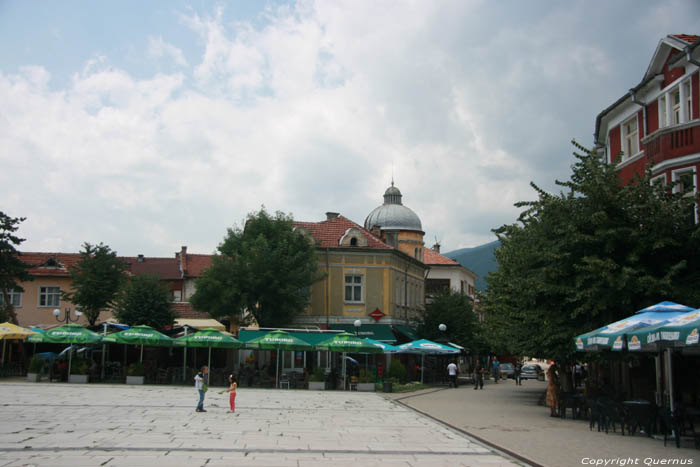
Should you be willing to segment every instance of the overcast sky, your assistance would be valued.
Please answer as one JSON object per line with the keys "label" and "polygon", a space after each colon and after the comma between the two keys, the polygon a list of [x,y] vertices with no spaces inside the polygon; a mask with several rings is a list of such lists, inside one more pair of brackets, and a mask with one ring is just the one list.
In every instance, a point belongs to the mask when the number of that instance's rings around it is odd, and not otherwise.
{"label": "overcast sky", "polygon": [[668,1],[389,1],[209,2],[205,1],[117,2],[0,1],[0,211],[27,218],[20,230],[23,251],[77,252],[83,242],[103,242],[122,255],[170,256],[184,244],[194,253],[212,253],[230,226],[240,226],[247,213],[261,208],[284,211],[303,221],[323,221],[326,211],[336,211],[359,223],[378,205],[393,176],[405,204],[421,217],[427,247],[439,238],[445,251],[492,242],[492,229],[518,218],[514,202],[535,198],[530,181],[552,190],[556,179],[568,178],[573,160],[571,138],[590,146],[596,115],[641,80],[659,40],[669,33],[700,34],[700,1]]}

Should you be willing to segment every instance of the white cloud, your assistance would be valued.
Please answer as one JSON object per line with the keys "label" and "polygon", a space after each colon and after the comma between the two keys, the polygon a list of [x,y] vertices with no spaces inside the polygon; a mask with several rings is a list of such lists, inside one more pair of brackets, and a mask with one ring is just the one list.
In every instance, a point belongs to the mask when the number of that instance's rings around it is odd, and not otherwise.
{"label": "white cloud", "polygon": [[[77,251],[83,241],[105,242],[123,254],[169,255],[184,244],[194,251],[211,252],[227,229],[264,204],[269,209],[291,212],[301,220],[322,220],[324,211],[338,211],[359,223],[380,203],[393,172],[406,204],[420,215],[429,245],[437,235],[445,250],[492,241],[491,229],[516,220],[515,202],[534,197],[529,181],[544,185],[569,174],[571,137],[590,134],[595,114],[610,103],[597,89],[608,85],[616,65],[610,41],[587,32],[586,2],[540,12],[524,9],[515,21],[503,13],[511,9],[477,1],[436,4],[429,2],[380,3],[303,1],[295,5],[269,8],[254,20],[230,22],[222,6],[208,14],[192,13],[182,16],[184,27],[200,37],[199,59],[187,61],[170,36],[150,35],[145,56],[172,60],[178,72],[147,75],[111,64],[108,54],[96,53],[63,89],[52,89],[49,68],[37,64],[14,74],[0,70],[0,184],[3,188],[4,212],[29,217],[22,229],[27,248]],[[626,79],[631,86],[646,63]]]}
{"label": "white cloud", "polygon": [[153,58],[159,58],[168,57],[177,65],[183,67],[188,66],[188,63],[183,53],[180,49],[169,43],[164,41],[164,40],[161,36],[157,37],[151,37],[148,38],[148,55]]}

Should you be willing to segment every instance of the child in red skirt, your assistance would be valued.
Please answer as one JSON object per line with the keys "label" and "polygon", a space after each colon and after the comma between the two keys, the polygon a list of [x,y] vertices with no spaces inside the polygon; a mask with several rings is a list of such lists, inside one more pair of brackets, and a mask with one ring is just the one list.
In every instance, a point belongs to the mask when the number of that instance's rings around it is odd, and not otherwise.
{"label": "child in red skirt", "polygon": [[235,412],[235,404],[236,392],[237,384],[233,377],[233,375],[229,375],[228,380],[230,385],[229,389],[225,390],[230,394],[230,408],[229,413],[231,413]]}

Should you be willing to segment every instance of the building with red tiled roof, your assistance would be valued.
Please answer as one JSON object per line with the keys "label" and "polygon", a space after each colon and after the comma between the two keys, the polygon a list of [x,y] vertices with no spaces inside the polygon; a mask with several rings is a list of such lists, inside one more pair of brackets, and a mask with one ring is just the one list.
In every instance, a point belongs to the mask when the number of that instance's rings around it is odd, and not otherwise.
{"label": "building with red tiled roof", "polygon": [[318,222],[294,222],[294,229],[307,237],[316,246],[318,266],[325,275],[324,279],[312,286],[310,303],[304,313],[297,318],[297,324],[352,330],[354,321],[361,320],[364,331],[370,324],[388,327],[393,324],[406,324],[414,319],[423,305],[424,276],[426,267],[421,261],[384,242],[381,238],[362,226],[337,213],[327,212],[325,220]]}
{"label": "building with red tiled roof", "polygon": [[[699,35],[671,34],[660,40],[641,82],[631,89],[597,116],[594,135],[596,148],[605,155],[607,161],[616,164],[621,181],[627,183],[650,167],[655,183],[670,184],[678,182],[674,189],[687,191],[689,196],[697,195],[698,175],[700,168],[700,41]],[[693,220],[698,221],[697,205]]]}
{"label": "building with red tiled roof", "polygon": [[431,249],[427,248],[423,249],[424,255],[424,262],[429,269],[426,279],[425,293],[427,302],[433,294],[442,291],[449,290],[453,290],[469,296],[473,299],[475,298],[475,288],[474,283],[477,277],[477,275],[454,260],[446,257],[440,254],[440,244],[436,243]]}

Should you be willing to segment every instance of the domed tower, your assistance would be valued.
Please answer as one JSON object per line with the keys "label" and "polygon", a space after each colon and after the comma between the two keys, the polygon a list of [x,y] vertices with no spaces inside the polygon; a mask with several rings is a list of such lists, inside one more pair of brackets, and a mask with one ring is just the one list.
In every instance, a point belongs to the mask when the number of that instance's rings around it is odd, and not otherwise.
{"label": "domed tower", "polygon": [[386,243],[423,262],[424,235],[420,218],[409,208],[402,204],[402,195],[392,180],[391,185],[384,193],[384,203],[372,211],[365,220],[364,227],[379,237]]}

